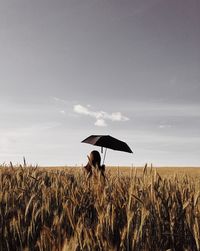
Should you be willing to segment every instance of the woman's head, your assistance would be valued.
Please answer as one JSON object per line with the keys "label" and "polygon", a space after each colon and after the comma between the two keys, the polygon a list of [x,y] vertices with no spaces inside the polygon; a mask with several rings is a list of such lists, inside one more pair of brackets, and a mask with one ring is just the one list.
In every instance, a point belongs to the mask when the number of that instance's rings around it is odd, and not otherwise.
{"label": "woman's head", "polygon": [[100,167],[101,159],[100,153],[99,152],[94,150],[94,152],[93,150],[90,154],[90,160],[93,166],[96,167],[96,166]]}

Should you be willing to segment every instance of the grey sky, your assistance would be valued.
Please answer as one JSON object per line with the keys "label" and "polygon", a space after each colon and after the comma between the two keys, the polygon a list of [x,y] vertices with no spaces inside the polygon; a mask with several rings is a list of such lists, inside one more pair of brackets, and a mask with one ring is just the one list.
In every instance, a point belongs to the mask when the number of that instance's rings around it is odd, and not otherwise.
{"label": "grey sky", "polygon": [[[36,0],[32,1],[24,0],[0,0],[0,128],[0,162],[9,161],[20,162],[24,154],[30,162],[50,165],[85,163],[87,154],[93,147],[79,142],[90,134],[100,133],[112,135],[126,141],[134,151],[134,155],[109,151],[107,162],[113,164],[143,164],[147,162],[152,162],[156,165],[199,165],[200,161],[200,51],[200,0],[194,0],[61,0]],[[77,111],[77,105],[82,108]]]}

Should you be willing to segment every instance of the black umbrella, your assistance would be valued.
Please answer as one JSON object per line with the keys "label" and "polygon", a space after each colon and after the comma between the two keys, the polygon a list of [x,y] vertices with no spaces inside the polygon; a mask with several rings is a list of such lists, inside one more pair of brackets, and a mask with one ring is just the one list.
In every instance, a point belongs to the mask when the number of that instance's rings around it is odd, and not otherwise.
{"label": "black umbrella", "polygon": [[[82,143],[86,143],[106,148],[106,150],[108,149],[107,148],[119,151],[125,151],[123,152],[133,153],[129,146],[126,143],[115,138],[110,136],[111,135],[91,135],[82,141]],[[105,151],[103,163],[104,163],[106,152],[106,151]]]}

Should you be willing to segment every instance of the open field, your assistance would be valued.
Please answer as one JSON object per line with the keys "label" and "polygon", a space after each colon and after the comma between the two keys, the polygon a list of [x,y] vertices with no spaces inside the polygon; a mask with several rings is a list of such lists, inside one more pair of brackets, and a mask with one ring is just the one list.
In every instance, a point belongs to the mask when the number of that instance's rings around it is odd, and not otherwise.
{"label": "open field", "polygon": [[11,166],[0,166],[0,250],[39,250],[72,250],[86,250],[104,250],[112,251],[116,250],[157,251],[173,250],[177,251],[186,250],[190,251],[200,250],[200,168],[156,168],[151,167],[139,168],[107,168],[106,172],[107,178],[105,184],[99,180],[98,174],[88,183],[81,168],[59,167],[44,168],[23,166],[15,167]]}
{"label": "open field", "polygon": [[[192,177],[200,177],[200,167],[182,167],[177,167],[179,166],[174,167],[170,166],[170,167],[165,166],[159,167],[152,166],[152,167],[153,170],[158,172],[162,177],[171,177],[175,175],[188,175]],[[107,173],[116,175],[115,174],[119,172],[120,175],[129,175],[136,170],[138,176],[143,175],[143,173],[144,167],[140,166],[131,166],[133,167],[127,166],[107,166],[106,169]],[[76,171],[81,169],[83,167],[81,166],[75,166],[77,167],[71,166],[56,166],[58,167],[52,166],[48,166],[50,167],[40,167],[37,169],[49,170],[54,171],[56,170],[61,171],[65,171],[76,172]],[[150,170],[151,166],[147,166],[149,171]]]}

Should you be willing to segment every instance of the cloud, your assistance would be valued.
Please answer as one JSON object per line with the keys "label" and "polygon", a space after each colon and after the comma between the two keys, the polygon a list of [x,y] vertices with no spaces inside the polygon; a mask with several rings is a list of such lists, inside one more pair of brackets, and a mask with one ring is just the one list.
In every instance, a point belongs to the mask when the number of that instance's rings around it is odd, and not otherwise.
{"label": "cloud", "polygon": [[97,119],[95,123],[96,126],[104,127],[108,126],[107,125],[104,119]]}
{"label": "cloud", "polygon": [[52,97],[54,101],[54,102],[62,104],[67,104],[68,102],[67,101],[57,97]]}
{"label": "cloud", "polygon": [[74,105],[74,111],[77,113],[87,115],[93,116],[93,112],[91,112],[88,110],[89,109],[80,105]]}
{"label": "cloud", "polygon": [[75,107],[73,108],[74,112],[79,114],[88,116],[92,117],[96,119],[95,125],[97,126],[101,126],[103,127],[107,126],[106,121],[106,120],[117,121],[128,121],[129,119],[129,118],[121,114],[121,112],[114,112],[110,114],[104,111],[93,111],[88,108],[90,107],[85,107],[79,104],[73,106]]}

